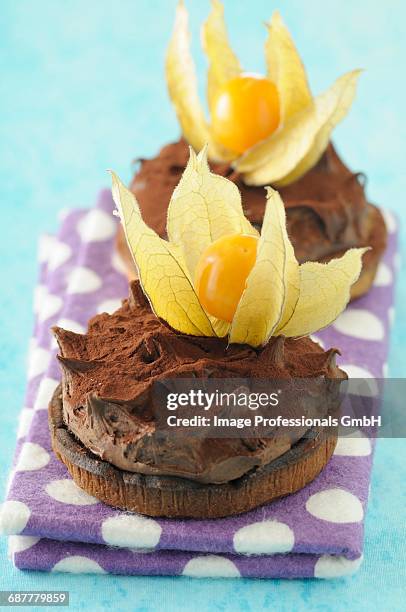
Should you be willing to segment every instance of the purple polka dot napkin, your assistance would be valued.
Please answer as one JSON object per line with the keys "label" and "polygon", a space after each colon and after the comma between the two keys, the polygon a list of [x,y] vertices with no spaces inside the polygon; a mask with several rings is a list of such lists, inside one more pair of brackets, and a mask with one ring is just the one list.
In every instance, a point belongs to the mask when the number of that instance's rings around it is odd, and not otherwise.
{"label": "purple polka dot napkin", "polygon": [[[0,512],[0,530],[9,537],[10,557],[17,568],[52,571],[130,574],[279,578],[310,577],[328,578],[345,575],[356,570],[362,560],[363,524],[368,499],[373,443],[366,436],[340,439],[332,460],[315,481],[297,493],[242,515],[216,520],[154,519],[113,509],[87,494],[75,485],[65,468],[52,453],[47,422],[47,404],[60,379],[55,343],[49,330],[55,324],[80,333],[85,330],[88,319],[97,312],[113,312],[127,294],[127,281],[114,248],[116,225],[110,192],[102,191],[93,210],[71,210],[64,216],[58,235],[42,237],[39,251],[40,273],[35,295],[35,327],[29,357],[26,403],[21,413],[16,454],[6,499]],[[367,296],[350,305],[332,326],[316,335],[322,346],[338,346],[341,350],[340,365],[353,377],[385,377],[390,322],[393,316],[393,289],[396,266],[396,222],[388,212],[386,217],[390,235],[389,245],[372,290]]]}

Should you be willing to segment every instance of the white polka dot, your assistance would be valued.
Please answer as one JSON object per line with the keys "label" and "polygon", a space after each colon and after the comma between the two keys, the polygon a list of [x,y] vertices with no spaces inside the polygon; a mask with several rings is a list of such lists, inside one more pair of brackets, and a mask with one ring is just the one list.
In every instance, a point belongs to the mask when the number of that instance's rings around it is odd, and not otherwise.
{"label": "white polka dot", "polygon": [[384,363],[382,366],[382,371],[384,379],[389,377],[389,370],[388,363]]}
{"label": "white polka dot", "polygon": [[0,505],[0,532],[4,535],[15,535],[21,533],[26,526],[30,517],[31,513],[27,505],[19,501],[9,500]]}
{"label": "white polka dot", "polygon": [[27,368],[29,369],[31,361],[33,358],[33,356],[38,345],[35,337],[31,337],[28,344],[27,357]]}
{"label": "white polka dot", "polygon": [[35,545],[40,539],[39,537],[14,535],[9,537],[8,542],[8,549],[9,555],[13,555],[20,552],[27,550]]}
{"label": "white polka dot", "polygon": [[54,392],[60,381],[49,377],[44,377],[41,381],[38,390],[34,405],[34,410],[47,410],[50,401]]}
{"label": "white polka dot", "polygon": [[28,346],[28,359],[32,352],[37,346],[37,341],[36,337],[32,337],[29,339]]}
{"label": "white polka dot", "polygon": [[20,413],[19,418],[19,423],[17,435],[17,438],[20,439],[24,437],[28,434],[32,419],[34,413],[33,409],[23,408]]}
{"label": "white polka dot", "polygon": [[56,325],[63,328],[63,329],[71,331],[78,334],[84,334],[86,331],[85,327],[79,323],[73,320],[66,318],[62,318],[60,319],[59,319]]}
{"label": "white polka dot", "polygon": [[226,558],[216,555],[202,555],[194,558],[187,562],[181,575],[198,578],[215,578],[219,577],[226,578],[235,578],[240,577],[240,573],[238,569],[232,561]]}
{"label": "white polka dot", "polygon": [[53,242],[54,240],[52,236],[45,234],[40,237],[38,247],[38,260],[41,264],[47,262],[52,249]]}
{"label": "white polka dot", "polygon": [[47,288],[43,285],[40,284],[35,287],[34,292],[34,297],[33,304],[34,312],[37,314],[41,312],[43,305],[48,294]]}
{"label": "white polka dot", "polygon": [[55,480],[47,484],[45,488],[48,495],[57,501],[61,503],[80,506],[97,504],[100,501],[91,496],[77,486],[73,480],[67,479],[63,479],[59,480]]}
{"label": "white polka dot", "polygon": [[350,379],[347,384],[347,393],[348,393],[360,396],[371,397],[376,397],[379,393],[379,388],[376,380],[370,372],[364,368],[351,364],[344,364],[339,367],[346,372]]}
{"label": "white polka dot", "polygon": [[338,331],[346,335],[361,339],[378,341],[384,339],[384,328],[382,323],[377,316],[365,309],[355,309],[349,308],[341,314],[333,324]]}
{"label": "white polka dot", "polygon": [[388,310],[388,316],[389,324],[392,326],[394,322],[395,318],[395,309],[392,305]]}
{"label": "white polka dot", "polygon": [[115,235],[116,225],[113,220],[112,216],[103,211],[95,209],[91,211],[87,214],[78,222],[77,229],[83,242],[87,242],[102,241],[110,238]]}
{"label": "white polka dot", "polygon": [[236,552],[244,554],[266,554],[285,553],[291,551],[294,545],[294,534],[291,528],[287,525],[276,520],[265,520],[241,528],[234,534],[233,541],[233,545]]}
{"label": "white polka dot", "polygon": [[371,452],[371,444],[369,439],[359,430],[352,433],[351,436],[338,436],[337,443],[334,453],[334,455],[341,456],[369,456]]}
{"label": "white polka dot", "polygon": [[105,312],[111,314],[121,307],[121,299],[111,299],[103,301],[98,307],[97,312],[97,313],[101,313]]}
{"label": "white polka dot", "polygon": [[29,355],[28,372],[28,378],[31,379],[42,373],[47,369],[50,359],[50,353],[45,349],[41,347],[36,346],[31,350]]}
{"label": "white polka dot", "polygon": [[70,294],[89,293],[97,290],[102,286],[102,281],[98,274],[89,268],[83,266],[79,266],[72,270],[69,276],[68,281],[67,293]]}
{"label": "white polka dot", "polygon": [[49,256],[49,262],[48,267],[50,271],[53,271],[66,262],[71,256],[72,252],[70,247],[66,244],[55,239],[52,246],[52,250]]}
{"label": "white polka dot", "polygon": [[158,545],[161,535],[162,529],[158,522],[152,519],[137,515],[132,515],[122,514],[106,519],[102,525],[102,536],[104,541],[108,544],[121,547],[142,548],[151,548]]}
{"label": "white polka dot", "polygon": [[363,517],[363,509],[360,500],[353,494],[343,489],[337,488],[332,488],[314,494],[306,501],[306,509],[310,514],[319,519],[335,523],[352,523],[361,521]]}
{"label": "white polka dot", "polygon": [[22,447],[19,455],[16,471],[33,471],[38,470],[46,466],[50,460],[50,456],[44,448],[38,444],[29,442],[25,442]]}
{"label": "white polka dot", "polygon": [[374,286],[382,287],[390,285],[392,281],[392,273],[390,268],[384,262],[380,262],[377,271],[374,282]]}
{"label": "white polka dot", "polygon": [[63,303],[62,297],[45,292],[40,297],[40,309],[38,312],[38,319],[40,322],[44,322],[61,310]]}
{"label": "white polka dot", "polygon": [[48,269],[52,271],[67,261],[72,253],[71,248],[66,244],[59,241],[56,237],[48,235],[42,235],[39,243],[38,258],[41,263],[48,262]]}
{"label": "white polka dot", "polygon": [[350,575],[356,572],[362,563],[363,557],[353,560],[346,559],[346,557],[329,555],[324,555],[319,558],[315,565],[314,574],[315,578],[324,578],[328,579],[341,577]]}
{"label": "white polka dot", "polygon": [[396,219],[391,211],[390,211],[386,209],[381,209],[387,228],[389,233],[393,233],[396,231],[397,225]]}
{"label": "white polka dot", "polygon": [[112,257],[111,263],[113,268],[118,272],[123,275],[127,277],[127,269],[124,262],[122,258],[117,251],[114,251]]}
{"label": "white polka dot", "polygon": [[78,555],[74,555],[61,560],[54,565],[51,571],[54,572],[82,573],[95,574],[106,574],[107,572],[95,561],[87,557]]}

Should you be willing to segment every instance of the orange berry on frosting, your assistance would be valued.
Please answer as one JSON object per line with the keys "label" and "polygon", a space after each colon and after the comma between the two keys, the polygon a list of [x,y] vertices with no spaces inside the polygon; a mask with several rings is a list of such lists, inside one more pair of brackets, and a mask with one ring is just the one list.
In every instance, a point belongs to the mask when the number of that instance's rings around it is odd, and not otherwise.
{"label": "orange berry on frosting", "polygon": [[238,154],[243,153],[257,143],[271,135],[279,125],[280,117],[279,98],[277,89],[274,83],[267,78],[253,75],[241,75],[230,80],[220,90],[215,100],[211,114],[213,134],[216,140],[228,149]]}
{"label": "orange berry on frosting", "polygon": [[231,322],[235,313],[238,304],[246,285],[246,280],[254,265],[256,259],[258,239],[250,235],[237,234],[224,236],[210,244],[201,255],[197,265],[195,277],[195,284],[200,303],[209,314],[221,320]]}

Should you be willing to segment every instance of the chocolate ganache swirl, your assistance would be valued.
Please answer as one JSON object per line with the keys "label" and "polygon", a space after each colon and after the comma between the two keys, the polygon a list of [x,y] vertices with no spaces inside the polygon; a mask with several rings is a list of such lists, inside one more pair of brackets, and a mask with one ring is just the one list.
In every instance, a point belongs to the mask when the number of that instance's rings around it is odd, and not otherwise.
{"label": "chocolate ganache swirl", "polygon": [[[370,241],[373,206],[367,203],[364,190],[364,175],[350,171],[339,158],[331,143],[316,166],[291,185],[279,189],[287,211],[287,228],[299,262],[310,261],[323,261],[341,253],[351,247],[367,245]],[[130,187],[136,196],[146,223],[161,235],[165,236],[167,208],[172,193],[180,179],[188,160],[189,155],[188,146],[184,140],[164,146],[154,159],[140,159],[138,168]],[[247,186],[229,164],[219,164],[211,163],[212,172],[225,176],[237,185],[241,193],[244,211],[248,219],[257,227],[261,227],[265,206],[265,187]]]}

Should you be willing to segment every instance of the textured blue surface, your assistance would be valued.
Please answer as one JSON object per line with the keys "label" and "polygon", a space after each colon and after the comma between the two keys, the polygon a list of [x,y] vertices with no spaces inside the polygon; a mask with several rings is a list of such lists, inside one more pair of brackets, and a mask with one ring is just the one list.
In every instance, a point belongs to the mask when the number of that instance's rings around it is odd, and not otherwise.
{"label": "textured blue surface", "polygon": [[[172,23],[175,2],[171,0],[86,0],[39,0],[1,1],[0,32],[2,64],[0,104],[0,184],[2,208],[0,332],[0,493],[1,497],[13,451],[17,417],[23,400],[26,347],[31,330],[32,291],[36,272],[35,253],[39,232],[56,229],[58,211],[65,207],[91,204],[99,188],[109,183],[104,170],[113,166],[125,180],[131,176],[131,158],[150,155],[165,141],[178,136],[177,123],[167,98],[163,77],[163,55]],[[369,197],[405,216],[404,144],[406,140],[404,115],[405,81],[402,73],[405,54],[404,20],[406,15],[403,1],[356,0],[295,0],[238,2],[225,0],[231,39],[247,70],[263,70],[263,22],[277,6],[291,30],[307,65],[313,90],[319,92],[344,71],[360,66],[366,69],[352,113],[336,131],[335,141],[350,167],[367,172]],[[69,589],[73,609],[189,610],[198,600],[200,610],[339,610],[400,609],[405,587],[404,488],[404,440],[379,442],[372,485],[372,497],[366,524],[365,562],[358,574],[350,579],[327,582],[170,579],[47,575],[16,572],[6,559],[5,540],[0,540],[0,587],[26,589]],[[392,377],[404,377],[406,275],[401,272],[398,286],[396,323],[393,332],[389,372]],[[208,1],[189,2],[197,61],[203,87],[204,61],[199,53],[198,26],[208,12]]]}

